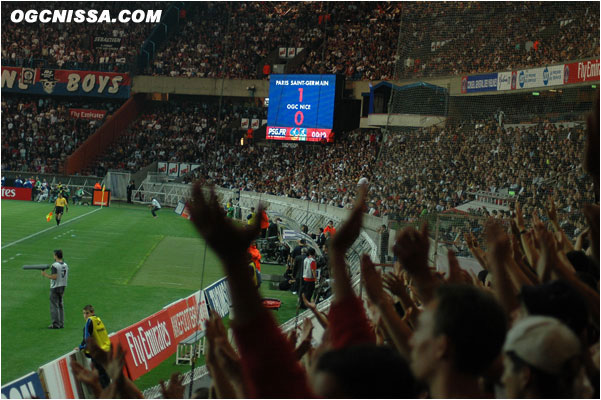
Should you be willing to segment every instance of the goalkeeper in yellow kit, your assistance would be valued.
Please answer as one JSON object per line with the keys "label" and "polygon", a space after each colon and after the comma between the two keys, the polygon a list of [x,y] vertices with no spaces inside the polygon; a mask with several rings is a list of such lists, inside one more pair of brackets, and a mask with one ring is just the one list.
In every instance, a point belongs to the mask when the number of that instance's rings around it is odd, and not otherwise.
{"label": "goalkeeper in yellow kit", "polygon": [[59,225],[64,211],[68,211],[68,205],[67,200],[63,197],[62,192],[59,192],[57,199],[55,201],[55,207],[54,209],[57,226]]}

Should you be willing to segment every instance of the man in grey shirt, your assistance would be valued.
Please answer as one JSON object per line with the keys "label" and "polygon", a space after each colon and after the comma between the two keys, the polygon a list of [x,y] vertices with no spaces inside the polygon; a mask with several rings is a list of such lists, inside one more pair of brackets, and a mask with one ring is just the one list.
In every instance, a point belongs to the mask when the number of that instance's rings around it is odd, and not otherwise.
{"label": "man in grey shirt", "polygon": [[64,291],[67,285],[68,275],[69,269],[67,264],[63,260],[63,255],[62,250],[58,249],[54,251],[55,263],[52,264],[51,269],[51,273],[47,274],[44,269],[41,271],[42,275],[50,280],[50,312],[52,324],[47,327],[50,329],[59,329],[64,328],[64,308],[63,301]]}

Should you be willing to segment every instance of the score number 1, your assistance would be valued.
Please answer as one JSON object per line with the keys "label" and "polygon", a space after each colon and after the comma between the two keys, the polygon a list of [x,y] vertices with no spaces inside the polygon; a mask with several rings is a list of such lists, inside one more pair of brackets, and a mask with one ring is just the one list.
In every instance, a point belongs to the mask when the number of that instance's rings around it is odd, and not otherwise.
{"label": "score number 1", "polygon": [[[304,116],[303,112],[299,110],[295,113],[294,120],[295,124],[299,126],[302,125],[302,124],[304,120]],[[298,88],[299,94],[299,103],[302,103],[303,98],[303,94],[304,88]]]}

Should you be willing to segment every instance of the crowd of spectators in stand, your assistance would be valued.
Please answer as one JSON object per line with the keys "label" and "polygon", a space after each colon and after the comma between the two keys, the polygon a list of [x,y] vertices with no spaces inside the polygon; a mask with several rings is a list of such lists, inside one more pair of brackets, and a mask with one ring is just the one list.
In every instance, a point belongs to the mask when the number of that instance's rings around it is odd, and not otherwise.
{"label": "crowd of spectators in stand", "polygon": [[[344,73],[349,79],[360,80],[393,79],[397,51],[400,52],[402,64],[398,72],[398,78],[489,72],[532,67],[591,57],[599,57],[599,4],[551,4],[538,2],[518,3],[468,3],[460,2],[452,3],[404,2],[388,4],[369,3],[360,5],[342,3],[332,11],[333,28],[322,48],[312,51],[298,73]],[[439,47],[432,47],[432,43],[445,43]],[[397,41],[402,45],[397,49]],[[413,61],[405,65],[405,60]]]}
{"label": "crowd of spectators in stand", "polygon": [[376,204],[380,206],[381,214],[397,214],[396,219],[409,220],[418,215],[451,209],[473,198],[469,193],[479,191],[500,193],[501,189],[512,190],[525,206],[525,211],[529,216],[535,211],[541,212],[541,203],[534,200],[554,195],[559,201],[565,223],[574,230],[582,225],[581,215],[574,212],[587,202],[592,202],[592,182],[586,178],[577,161],[582,153],[585,141],[584,129],[580,127],[569,128],[558,124],[540,124],[510,128],[500,128],[495,121],[483,121],[442,129],[424,129],[420,131],[389,136],[382,148],[382,154],[373,169],[373,182],[381,188],[382,192]]}
{"label": "crowd of spectators in stand", "polygon": [[[139,119],[99,162],[103,168],[136,171],[155,161],[166,161],[199,164],[199,168],[183,179],[188,182],[197,179],[224,187],[301,199],[337,207],[350,207],[358,180],[365,176],[370,182],[368,213],[377,216],[386,216],[398,221],[410,222],[426,215],[450,210],[475,198],[473,193],[480,191],[507,194],[512,191],[530,217],[534,211],[542,215],[542,203],[534,200],[553,195],[557,201],[561,225],[572,238],[583,230],[583,218],[579,211],[583,203],[591,202],[591,184],[576,162],[583,150],[585,136],[582,126],[545,123],[502,128],[494,119],[464,122],[452,127],[428,128],[385,135],[376,130],[357,130],[339,137],[332,145],[314,145],[303,143],[293,147],[284,147],[279,143],[239,146],[217,134],[217,113],[215,107],[201,103],[159,105]],[[228,104],[222,116],[222,126],[239,127],[239,117],[264,118],[261,108],[244,108]]]}
{"label": "crowd of spectators in stand", "polygon": [[187,21],[181,31],[170,38],[165,48],[159,51],[147,73],[158,75],[215,78],[237,78],[254,79],[261,78],[264,59],[272,52],[281,47],[304,48],[320,38],[322,34],[321,27],[317,24],[319,9],[324,6],[320,2],[247,2],[217,3],[205,2],[192,4],[187,13]]}
{"label": "crowd of spectators in stand", "polygon": [[[499,3],[357,2],[301,3],[276,2],[272,3],[201,4],[191,9],[185,27],[167,43],[167,47],[159,52],[148,72],[157,75],[196,77],[218,77],[255,79],[263,77],[262,68],[267,56],[281,47],[294,47],[307,49],[304,61],[290,73],[341,73],[354,80],[391,80],[394,76],[398,41],[402,44],[400,51],[402,64],[398,73],[401,78],[487,72],[532,67],[578,59],[599,56],[599,5],[595,3],[548,4],[543,2],[513,3]],[[432,50],[432,42],[445,44]],[[405,65],[407,58],[413,61]]]}
{"label": "crowd of spectators in stand", "polygon": [[[547,209],[550,225],[536,218],[526,224],[523,210],[517,207],[508,227],[494,216],[479,226],[486,250],[469,241],[469,248],[483,268],[479,275],[461,265],[453,251],[447,251],[449,269],[444,273],[430,267],[430,240],[427,225],[406,227],[399,232],[392,247],[395,258],[392,271],[379,271],[368,253],[360,257],[362,291],[355,291],[345,257],[360,234],[368,198],[367,184],[357,188],[351,212],[329,240],[328,265],[334,291],[327,314],[320,311],[310,297],[299,300],[310,310],[311,318],[306,318],[286,336],[278,327],[272,314],[263,304],[259,289],[250,277],[248,247],[260,233],[261,219],[243,227],[227,218],[214,192],[196,183],[192,190],[192,201],[188,204],[194,226],[220,261],[228,278],[233,316],[231,339],[217,312],[212,312],[206,326],[206,363],[211,379],[209,398],[599,398],[600,347],[599,342],[600,311],[599,288],[599,204],[581,204],[587,220],[586,244],[579,238],[575,243],[565,238],[565,233],[553,218],[553,208]],[[106,353],[102,360],[113,382],[103,390],[97,374],[72,361],[76,378],[91,387],[98,398],[142,398],[142,394],[123,373],[124,351],[120,346],[114,355]],[[599,194],[599,105],[590,121],[582,168],[597,185],[590,191]],[[176,371],[167,386],[161,381],[163,398],[183,398],[183,380]],[[93,358],[99,350],[92,340],[88,344]],[[323,334],[315,334],[314,323],[323,327]]]}
{"label": "crowd of spectators in stand", "polygon": [[[394,78],[398,50],[401,58],[397,75],[402,78],[488,72],[532,67],[591,57],[599,57],[599,3],[497,2],[493,3],[369,2],[283,2],[217,3],[208,2],[190,5],[182,17],[182,28],[170,37],[145,72],[154,75],[194,77],[264,79],[263,66],[282,47],[306,48],[304,62],[294,68],[296,73],[341,73],[354,80],[389,80]],[[153,26],[147,23],[129,24],[126,29],[117,24],[15,24],[10,21],[10,14],[16,7],[10,4],[3,4],[2,58],[2,65],[125,71]],[[121,37],[122,41],[119,50],[95,49],[91,44],[95,36]],[[120,3],[92,3],[83,9],[109,9],[115,15],[124,5]],[[160,3],[127,3],[128,9],[161,9]],[[48,9],[60,9],[61,2],[44,3]],[[439,47],[432,47],[432,43],[441,43]]]}
{"label": "crowd of spectators in stand", "polygon": [[[2,56],[2,66],[9,66],[88,70],[97,70],[111,72],[126,72],[130,70],[130,64],[138,53],[140,47],[149,34],[154,25],[150,23],[132,23],[128,24],[118,23],[29,23],[25,22],[15,23],[11,22],[11,13],[16,10],[26,11],[30,9],[17,2],[2,3]],[[160,10],[166,4],[159,2],[92,2],[78,5],[78,10],[109,10],[112,18],[116,18],[119,12],[124,9],[131,11],[138,10]],[[116,49],[94,48],[93,41],[96,36],[121,39],[120,47]],[[43,10],[64,10],[64,2],[43,2],[43,7],[32,8],[39,12]]]}
{"label": "crowd of spectators in stand", "polygon": [[[2,111],[2,171],[25,171],[33,173],[54,173],[59,172],[67,157],[93,133],[98,129],[110,114],[118,109],[122,103],[111,101],[92,101],[88,99],[85,103],[68,98],[24,96],[20,95],[3,95],[1,107]],[[70,117],[70,108],[84,109],[107,110],[105,119],[99,120],[77,119]]]}
{"label": "crowd of spectators in stand", "polygon": [[238,103],[225,101],[220,119],[218,116],[219,104],[202,102],[162,103],[155,104],[136,121],[127,130],[96,164],[92,166],[90,172],[96,171],[100,166],[103,170],[114,169],[136,171],[155,161],[197,162],[200,157],[221,160],[225,154],[235,149],[232,139],[227,144],[217,140],[217,127],[220,123],[223,132],[241,128],[241,118],[266,119],[266,109],[251,103]]}
{"label": "crowd of spectators in stand", "polygon": [[[411,12],[407,19],[414,17],[418,20],[414,28],[423,35],[428,47],[433,42],[446,42],[443,46],[427,53],[425,57],[414,57],[420,62],[403,70],[402,77],[460,74],[472,74],[534,67],[561,63],[566,61],[599,56],[599,5],[595,3],[582,3],[574,4],[530,2],[499,3],[455,3],[432,8],[433,14]],[[434,20],[434,29],[419,29],[426,24],[430,24]]]}

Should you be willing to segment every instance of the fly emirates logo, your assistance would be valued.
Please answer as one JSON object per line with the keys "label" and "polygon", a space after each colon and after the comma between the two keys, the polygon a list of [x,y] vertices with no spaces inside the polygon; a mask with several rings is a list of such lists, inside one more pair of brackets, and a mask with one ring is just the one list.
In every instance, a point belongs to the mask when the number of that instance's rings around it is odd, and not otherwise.
{"label": "fly emirates logo", "polygon": [[139,325],[136,331],[127,332],[125,336],[136,367],[143,364],[148,371],[148,361],[159,354],[171,345],[171,338],[165,322],[158,322],[154,327],[149,320],[147,329]]}

